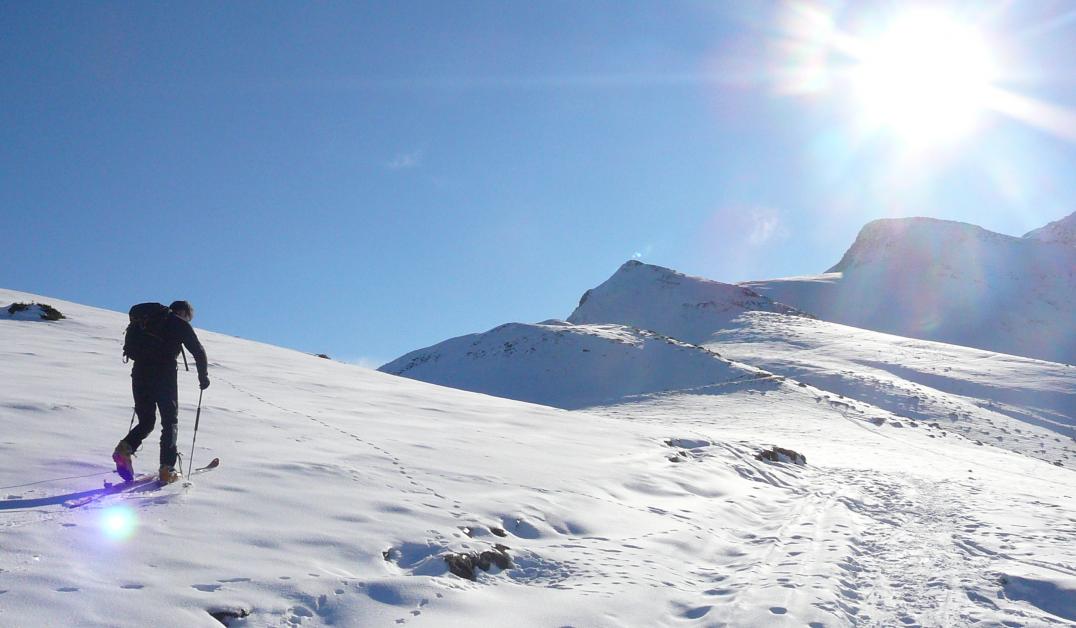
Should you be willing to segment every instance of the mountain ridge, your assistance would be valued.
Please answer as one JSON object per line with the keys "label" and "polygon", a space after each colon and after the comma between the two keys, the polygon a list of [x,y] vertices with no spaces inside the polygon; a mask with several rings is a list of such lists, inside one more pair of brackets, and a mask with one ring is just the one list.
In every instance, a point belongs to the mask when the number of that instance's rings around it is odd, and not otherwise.
{"label": "mountain ridge", "polygon": [[[971,224],[928,218],[881,219],[866,224],[838,263],[823,275],[742,282],[738,284],[827,320],[866,329],[1066,363],[1076,361],[1076,248],[1030,236],[1022,238],[999,234]],[[1074,220],[1072,216],[1062,221],[1062,228]]]}
{"label": "mountain ridge", "polygon": [[1076,211],[1068,216],[1052,222],[1044,226],[1026,233],[1022,238],[1038,240],[1045,242],[1053,242],[1071,246],[1076,246]]}

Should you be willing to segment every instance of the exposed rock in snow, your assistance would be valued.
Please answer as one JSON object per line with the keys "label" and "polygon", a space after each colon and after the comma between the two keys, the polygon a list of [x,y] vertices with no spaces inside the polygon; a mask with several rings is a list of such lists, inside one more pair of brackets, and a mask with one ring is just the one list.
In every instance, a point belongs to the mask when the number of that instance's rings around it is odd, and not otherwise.
{"label": "exposed rock in snow", "polygon": [[622,265],[616,273],[600,285],[586,292],[575,310],[567,320],[574,324],[615,323],[653,330],[686,341],[696,343],[704,342],[713,332],[723,327],[731,319],[746,311],[764,311],[795,315],[806,315],[797,309],[775,301],[748,288],[685,275],[670,269],[641,263],[633,260]]}
{"label": "exposed rock in snow", "polygon": [[741,286],[810,312],[822,319],[868,329],[1068,363],[1076,361],[1076,248],[994,233],[970,224],[926,218],[876,220],[866,225],[839,263],[826,275],[746,282]]}
{"label": "exposed rock in snow", "polygon": [[460,553],[450,553],[443,557],[451,573],[465,579],[475,581],[477,568],[487,572],[494,566],[502,570],[512,568],[512,561],[508,552],[510,548],[501,544],[495,544],[493,549]]}
{"label": "exposed rock in snow", "polygon": [[47,304],[39,303],[29,303],[17,302],[7,306],[0,308],[0,318],[5,318],[17,320],[34,321],[56,321],[66,318],[59,310]]}
{"label": "exposed rock in snow", "polygon": [[223,625],[228,626],[237,621],[248,617],[251,613],[250,609],[241,607],[239,608],[230,608],[208,609],[208,614]]}
{"label": "exposed rock in snow", "polygon": [[1076,246],[1076,212],[1066,217],[1050,223],[1040,228],[1031,231],[1023,236],[1026,239],[1032,239],[1047,242],[1051,242],[1063,244],[1071,246]]}
{"label": "exposed rock in snow", "polygon": [[380,371],[451,387],[564,408],[577,408],[615,400],[630,395],[704,386],[766,376],[764,372],[728,361],[711,351],[649,331],[620,325],[572,325],[559,322],[555,324],[506,324],[484,333],[454,338],[425,349],[414,351],[380,367]]}
{"label": "exposed rock in snow", "polygon": [[764,450],[758,453],[756,457],[759,460],[782,463],[788,463],[802,465],[806,465],[806,458],[804,455],[792,450],[776,446],[772,446],[770,449]]}

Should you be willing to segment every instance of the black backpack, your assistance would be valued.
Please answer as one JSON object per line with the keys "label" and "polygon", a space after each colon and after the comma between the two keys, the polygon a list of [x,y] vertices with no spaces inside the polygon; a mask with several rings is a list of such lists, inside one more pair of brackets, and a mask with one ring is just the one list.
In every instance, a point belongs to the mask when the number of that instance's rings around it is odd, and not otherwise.
{"label": "black backpack", "polygon": [[125,362],[129,359],[138,362],[149,362],[164,361],[169,357],[165,355],[165,331],[171,312],[168,307],[159,303],[152,302],[135,305],[129,311],[130,321],[125,333],[123,352]]}

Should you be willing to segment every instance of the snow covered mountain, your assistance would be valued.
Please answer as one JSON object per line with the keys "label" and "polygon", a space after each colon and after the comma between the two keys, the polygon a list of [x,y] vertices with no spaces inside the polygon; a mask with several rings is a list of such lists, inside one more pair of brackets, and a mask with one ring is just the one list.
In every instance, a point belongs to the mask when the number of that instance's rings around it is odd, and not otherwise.
{"label": "snow covered mountain", "polygon": [[[641,393],[690,389],[737,378],[749,366],[771,376],[780,375],[889,412],[908,425],[933,424],[969,437],[1061,465],[1076,465],[1076,370],[1072,366],[950,344],[914,339],[820,320],[743,288],[683,274],[631,260],[599,287],[587,291],[567,321],[549,325],[506,325],[482,334],[461,337],[404,356],[379,370],[437,384],[570,409],[606,405]],[[889,232],[884,224],[867,230],[841,263],[846,275],[892,253],[876,242]],[[912,221],[912,225],[940,238],[946,228],[958,228],[958,235],[1020,246],[1021,240],[941,221]],[[801,278],[796,282],[818,285],[814,293],[840,298],[841,272],[818,278]],[[1059,330],[1056,320],[1044,323]],[[648,338],[650,351],[640,350]]]}
{"label": "snow covered mountain", "polygon": [[1028,239],[1032,239],[1045,242],[1052,242],[1064,244],[1070,246],[1076,246],[1076,212],[1066,217],[1050,223],[1043,227],[1030,231],[1022,237]]}
{"label": "snow covered mountain", "polygon": [[615,274],[596,288],[586,291],[567,321],[574,324],[607,323],[623,324],[656,331],[686,341],[696,343],[704,341],[715,331],[722,328],[733,318],[746,311],[763,311],[804,316],[802,312],[743,287],[685,275],[670,269],[632,260],[622,265]]}
{"label": "snow covered mountain", "polygon": [[[840,261],[824,275],[746,282],[741,285],[773,299],[792,305],[825,320],[908,337],[927,339],[1066,363],[1076,363],[1076,248],[1046,239],[1063,237],[1064,227],[1049,227],[1036,237],[1018,238],[995,233],[969,224],[925,218],[876,220],[866,225]],[[1072,217],[1060,223],[1071,224]]]}
{"label": "snow covered mountain", "polygon": [[[594,324],[505,325],[485,333],[457,338],[408,354],[382,367],[381,371],[447,386],[570,409],[607,405],[646,393],[692,389],[751,377],[784,376],[893,415],[899,423],[913,427],[932,424],[974,439],[1062,465],[1076,466],[1076,367],[949,344],[907,338],[810,318],[774,302],[749,296],[734,287],[630,261],[599,288],[589,291],[569,320],[588,320]],[[714,292],[733,297],[716,302]],[[743,302],[768,308],[747,309]],[[707,307],[694,307],[702,298]]]}
{"label": "snow covered mountain", "polygon": [[[561,324],[510,327],[469,341],[490,360],[505,360],[503,338],[528,337],[508,358],[540,367],[542,351],[588,357],[585,347],[624,362],[642,354],[670,368],[708,368],[717,383],[636,394],[584,411],[565,411],[436,386],[219,334],[198,331],[209,353],[212,386],[205,392],[195,465],[219,455],[222,466],[183,485],[111,495],[74,510],[63,506],[115,478],[108,456],[131,417],[128,369],[118,360],[126,315],[0,289],[0,303],[44,301],[67,317],[0,322],[0,626],[399,626],[655,626],[1064,625],[1076,620],[1076,502],[1070,470],[921,422],[914,430],[902,414],[783,376],[736,377],[754,370],[718,359],[702,349],[625,327],[589,326],[556,336]],[[1065,395],[1065,377],[1028,371],[1041,363],[1027,359],[999,367],[980,355],[955,356],[954,381],[994,375],[997,388],[1014,387],[1010,401],[1039,385]],[[196,389],[194,375],[181,372],[181,450],[188,452]],[[736,320],[778,320],[806,326],[773,341],[795,345],[817,320],[771,312],[743,311]],[[765,462],[757,454],[775,444],[807,455],[807,465]],[[742,348],[758,339],[725,338],[725,346],[783,369],[795,366]],[[157,448],[150,438],[135,467],[153,467]],[[825,385],[825,363],[803,376]],[[847,365],[863,358],[849,348],[837,358]],[[888,351],[883,344],[864,348],[864,354]]]}
{"label": "snow covered mountain", "polygon": [[383,372],[455,388],[570,409],[596,405],[637,394],[697,387],[769,375],[752,368],[731,363],[711,351],[648,331],[617,325],[573,325],[560,321],[548,321],[542,324],[506,324],[484,333],[459,337],[405,355],[379,368]]}

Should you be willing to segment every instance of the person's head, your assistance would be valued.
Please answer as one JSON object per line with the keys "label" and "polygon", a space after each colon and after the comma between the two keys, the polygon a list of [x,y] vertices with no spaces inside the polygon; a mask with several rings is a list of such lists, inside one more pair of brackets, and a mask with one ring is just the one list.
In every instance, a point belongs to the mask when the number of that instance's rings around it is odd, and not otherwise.
{"label": "person's head", "polygon": [[193,306],[188,301],[182,300],[176,300],[169,307],[176,315],[188,322],[193,321],[194,311]]}

